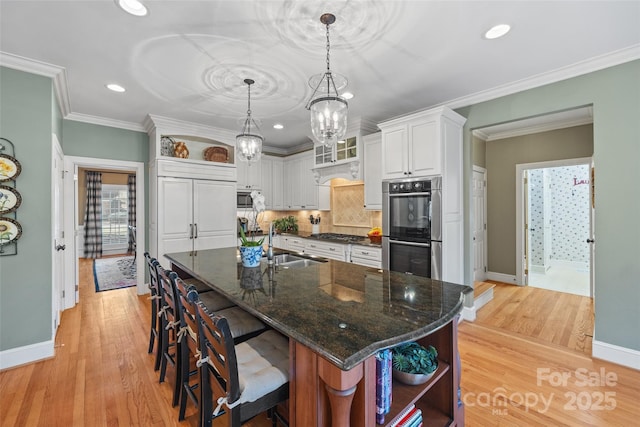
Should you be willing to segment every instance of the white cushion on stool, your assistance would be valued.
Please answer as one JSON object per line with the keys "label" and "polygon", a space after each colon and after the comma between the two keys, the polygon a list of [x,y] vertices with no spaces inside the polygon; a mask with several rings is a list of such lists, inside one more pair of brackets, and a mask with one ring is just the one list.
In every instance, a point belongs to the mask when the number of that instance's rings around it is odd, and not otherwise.
{"label": "white cushion on stool", "polygon": [[228,322],[231,335],[235,338],[265,329],[264,323],[239,307],[231,307],[216,312],[214,313],[226,318]]}
{"label": "white cushion on stool", "polygon": [[256,337],[235,346],[238,369],[239,386],[241,391],[240,402],[252,402],[278,388],[289,381],[289,340],[274,330],[269,330]]}

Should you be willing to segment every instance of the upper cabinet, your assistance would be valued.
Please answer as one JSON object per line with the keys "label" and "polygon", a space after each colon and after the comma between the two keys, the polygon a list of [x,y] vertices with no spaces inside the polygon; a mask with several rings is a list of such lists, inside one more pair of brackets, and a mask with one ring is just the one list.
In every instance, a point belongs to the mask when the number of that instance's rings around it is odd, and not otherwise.
{"label": "upper cabinet", "polygon": [[350,161],[358,158],[358,150],[357,137],[353,136],[339,141],[336,144],[330,147],[326,146],[316,145],[314,148],[314,159],[316,167],[338,163],[339,162]]}
{"label": "upper cabinet", "polygon": [[333,178],[342,178],[352,180],[358,180],[362,179],[362,137],[376,131],[377,127],[374,123],[361,118],[356,118],[349,121],[349,125],[344,139],[338,142],[333,146],[329,147],[317,145],[314,146],[312,164],[313,172],[316,182],[321,184],[326,182]]}
{"label": "upper cabinet", "polygon": [[365,204],[364,208],[368,210],[382,210],[382,180],[381,157],[381,133],[377,132],[363,137],[364,185],[364,196]]}
{"label": "upper cabinet", "polygon": [[378,125],[382,132],[382,179],[391,179],[437,175],[442,175],[446,160],[445,151],[448,144],[460,144],[462,136],[462,129],[465,119],[447,107],[441,107],[436,109],[418,113],[384,122]]}
{"label": "upper cabinet", "polygon": [[307,151],[305,152],[288,156],[284,162],[284,210],[296,210],[300,209],[311,210],[330,210],[330,185],[317,184],[312,170],[314,162],[313,151]]}
{"label": "upper cabinet", "polygon": [[263,155],[259,163],[261,163],[261,172],[262,176],[261,183],[261,191],[265,198],[266,210],[284,210],[284,180],[283,174],[284,170],[283,166],[284,162],[282,158]]}
{"label": "upper cabinet", "polygon": [[237,189],[250,191],[255,190],[260,190],[264,189],[264,183],[262,179],[262,168],[265,156],[264,154],[260,160],[250,164],[248,162],[240,161],[236,164],[237,172]]}

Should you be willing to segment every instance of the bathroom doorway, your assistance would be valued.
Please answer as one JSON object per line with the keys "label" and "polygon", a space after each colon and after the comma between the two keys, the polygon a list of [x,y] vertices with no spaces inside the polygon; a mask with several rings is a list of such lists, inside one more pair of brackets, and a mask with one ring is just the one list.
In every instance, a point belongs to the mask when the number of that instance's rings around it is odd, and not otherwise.
{"label": "bathroom doorway", "polygon": [[591,158],[577,159],[517,165],[517,172],[522,184],[521,198],[518,202],[522,210],[520,227],[523,245],[522,268],[523,275],[521,283],[530,286],[579,295],[592,297],[591,274],[591,250],[589,240],[592,234],[591,223],[591,190],[590,180]]}

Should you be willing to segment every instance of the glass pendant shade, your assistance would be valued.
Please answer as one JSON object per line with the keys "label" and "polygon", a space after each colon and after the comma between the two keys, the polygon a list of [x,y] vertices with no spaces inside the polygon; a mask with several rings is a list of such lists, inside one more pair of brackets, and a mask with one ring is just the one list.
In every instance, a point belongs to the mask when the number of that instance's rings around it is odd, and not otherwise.
{"label": "glass pendant shade", "polygon": [[345,100],[337,96],[322,96],[311,101],[310,108],[311,130],[316,140],[323,145],[333,145],[343,138],[347,129],[347,118],[348,106]]}
{"label": "glass pendant shade", "polygon": [[251,116],[250,99],[250,86],[255,82],[250,79],[245,79],[244,81],[248,86],[248,109],[246,118],[242,129],[242,133],[236,136],[236,154],[239,160],[250,163],[257,161],[261,158],[262,150],[264,139],[259,133],[259,128]]}
{"label": "glass pendant shade", "polygon": [[320,145],[331,146],[344,138],[347,129],[348,107],[347,101],[339,95],[338,90],[343,89],[347,82],[345,78],[337,74],[332,74],[330,67],[330,60],[329,25],[335,22],[335,16],[331,14],[323,14],[319,19],[326,27],[326,46],[327,50],[326,59],[327,70],[322,74],[311,77],[309,84],[314,91],[307,105],[310,115],[311,130],[314,138]]}

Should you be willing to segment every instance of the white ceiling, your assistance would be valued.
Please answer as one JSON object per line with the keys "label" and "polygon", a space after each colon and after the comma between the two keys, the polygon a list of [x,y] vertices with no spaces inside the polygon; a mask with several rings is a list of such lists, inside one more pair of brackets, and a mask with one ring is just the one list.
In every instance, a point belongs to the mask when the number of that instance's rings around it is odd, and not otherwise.
{"label": "white ceiling", "polygon": [[[338,20],[331,27],[331,69],[349,78],[348,90],[356,95],[349,103],[349,115],[377,122],[444,103],[454,108],[612,65],[640,58],[640,1],[381,1],[377,0],[357,1],[144,1],[151,13],[143,19],[126,14],[111,0],[59,1],[0,1],[0,46],[2,65],[24,68],[24,58],[60,67],[63,111],[66,118],[142,130],[145,117],[149,114],[239,131],[246,112],[247,91],[243,79],[252,77],[256,82],[252,89],[252,110],[270,147],[281,150],[309,142],[308,112],[304,108],[312,92],[307,83],[310,76],[325,71],[325,30],[318,18],[324,12],[334,13]],[[488,28],[501,22],[513,26],[507,37],[490,41],[481,37]],[[123,95],[106,90],[106,83],[117,82],[128,89]],[[275,122],[283,123],[286,129],[278,131],[271,128]]]}

